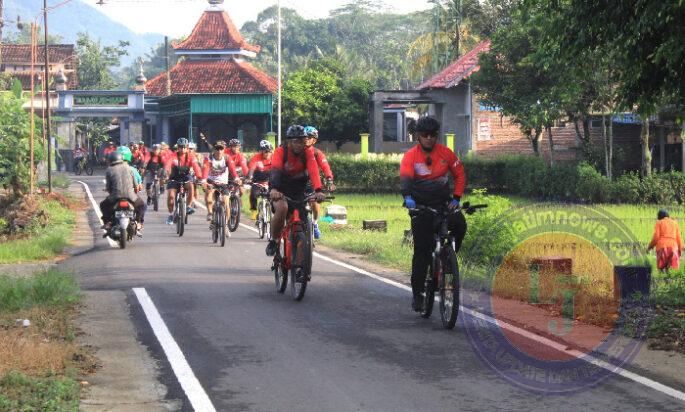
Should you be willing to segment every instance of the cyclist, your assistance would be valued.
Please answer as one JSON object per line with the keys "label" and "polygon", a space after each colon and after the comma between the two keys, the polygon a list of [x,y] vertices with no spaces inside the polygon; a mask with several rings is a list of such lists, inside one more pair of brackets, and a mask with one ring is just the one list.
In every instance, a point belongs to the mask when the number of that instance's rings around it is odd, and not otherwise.
{"label": "cyclist", "polygon": [[189,147],[189,141],[184,138],[179,138],[176,144],[178,150],[174,153],[169,155],[164,162],[166,175],[170,177],[167,186],[168,192],[167,203],[169,214],[166,224],[173,225],[173,217],[174,203],[177,191],[182,184],[186,188],[187,198],[187,214],[191,215],[196,212],[192,207],[194,199],[194,183],[191,178],[190,171],[192,169],[196,176],[201,176],[202,172],[195,157],[190,155],[188,151]]}
{"label": "cyclist", "polygon": [[76,145],[76,146],[72,153],[73,157],[73,165],[74,169],[76,169],[81,161],[87,156],[87,152],[85,148],[81,148],[80,145]]}
{"label": "cyclist", "polygon": [[320,202],[325,200],[325,196],[322,192],[322,186],[317,165],[312,148],[307,148],[305,142],[307,136],[302,125],[292,125],[286,132],[287,145],[277,148],[273,156],[269,182],[272,205],[274,212],[272,219],[271,233],[272,237],[266,248],[266,256],[274,256],[278,247],[278,243],[288,215],[293,211],[284,196],[288,197],[294,200],[303,200],[306,195],[307,182],[311,180],[312,188],[315,192],[315,200]]}
{"label": "cyclist", "polygon": [[155,143],[152,147],[151,154],[147,157],[141,172],[143,176],[145,184],[147,197],[147,205],[149,206],[152,200],[150,190],[156,174],[159,179],[163,178],[160,175],[164,169],[163,158],[161,154],[161,145]]}
{"label": "cyclist", "polygon": [[[212,156],[204,159],[202,179],[204,178],[205,200],[208,212],[207,217],[207,221],[211,221],[214,199],[212,191],[209,187],[210,184],[225,186],[232,180],[237,184],[241,186],[241,182],[238,176],[235,165],[228,155],[225,154],[226,144],[220,140],[214,143]],[[224,196],[224,200],[227,220],[225,221],[230,221],[230,215],[229,196]]]}
{"label": "cyclist", "polygon": [[[318,139],[318,130],[312,126],[304,127],[308,137],[306,143],[307,147],[311,147],[314,148],[314,152],[317,163],[318,166],[323,173],[326,180],[326,187],[328,191],[334,191],[335,189],[333,182],[334,177],[330,166],[323,152],[315,148],[314,147]],[[320,213],[320,206],[318,203],[311,201],[310,205],[312,209],[313,231],[314,237],[316,239],[320,239],[321,235],[318,225],[318,220]]]}
{"label": "cyclist", "polygon": [[241,142],[237,139],[231,139],[228,144],[228,147],[225,153],[230,156],[237,168],[239,174],[241,178],[248,175],[248,169],[247,162],[244,156],[241,152]]}
{"label": "cyclist", "polygon": [[161,145],[161,153],[162,159],[165,160],[173,154],[173,152],[171,151],[167,142],[162,142]]}
{"label": "cyclist", "polygon": [[[188,146],[190,155],[196,158],[197,165],[202,165],[205,159],[205,156],[197,152],[197,145],[194,141],[190,141]],[[199,199],[199,189],[202,185],[202,175],[196,175],[191,168],[191,175],[195,184],[195,188],[194,199]],[[195,206],[193,203],[193,207]]]}
{"label": "cyclist", "polygon": [[[458,210],[466,183],[466,178],[463,165],[458,157],[447,147],[437,143],[440,127],[440,123],[434,118],[427,116],[419,119],[415,125],[419,143],[405,153],[400,166],[401,193],[404,198],[404,206],[414,210],[418,204],[441,210],[448,208],[452,211]],[[413,298],[412,308],[420,312],[422,304],[421,295],[424,291],[424,284],[432,253],[434,230],[432,213],[420,213],[411,220],[414,249],[411,279]],[[456,241],[455,252],[459,250],[466,231],[466,223],[463,213],[449,213],[448,226]],[[448,177],[450,173],[454,179],[454,190],[450,192]]]}
{"label": "cyclist", "polygon": [[249,163],[249,170],[247,180],[252,182],[250,194],[250,201],[251,219],[254,220],[257,218],[257,197],[260,191],[260,186],[268,185],[269,175],[272,166],[273,146],[268,140],[262,140],[260,143],[259,153],[255,154],[251,159]]}
{"label": "cyclist", "polygon": [[109,141],[103,150],[103,158],[101,162],[102,164],[106,164],[109,161],[111,153],[115,152],[116,150],[116,146],[115,146],[113,141]]}
{"label": "cyclist", "polygon": [[130,199],[130,200],[134,201],[134,206],[138,231],[143,229],[146,206],[139,194],[142,189],[142,178],[137,168],[130,164],[133,157],[132,153],[129,148],[125,146],[117,147],[117,153],[121,154],[123,160],[126,165],[128,165],[133,181],[135,197]]}
{"label": "cyclist", "polygon": [[138,147],[139,149],[142,153],[145,159],[146,158],[150,155],[150,152],[146,146],[144,141],[142,140],[140,140],[138,144]]}

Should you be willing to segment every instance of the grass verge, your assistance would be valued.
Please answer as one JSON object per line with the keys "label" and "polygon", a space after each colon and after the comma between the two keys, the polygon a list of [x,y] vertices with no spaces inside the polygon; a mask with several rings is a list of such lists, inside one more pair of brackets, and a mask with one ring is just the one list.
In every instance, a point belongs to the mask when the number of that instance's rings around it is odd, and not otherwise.
{"label": "grass verge", "polygon": [[[53,173],[52,178],[52,182],[53,188],[67,189],[71,182],[67,174],[63,173]],[[38,187],[43,188],[47,188],[49,183],[45,179],[45,181],[38,181]]]}
{"label": "grass verge", "polygon": [[48,259],[57,256],[67,246],[76,222],[76,214],[74,208],[66,198],[59,200],[50,200],[46,198],[40,198],[38,218],[26,228],[22,232],[20,237],[0,243],[0,264],[27,262]]}
{"label": "grass verge", "polygon": [[0,277],[0,411],[36,410],[45,411],[77,411],[80,395],[79,374],[93,370],[92,355],[75,343],[76,331],[74,324],[77,306],[80,299],[80,291],[74,276],[53,270],[23,278]]}

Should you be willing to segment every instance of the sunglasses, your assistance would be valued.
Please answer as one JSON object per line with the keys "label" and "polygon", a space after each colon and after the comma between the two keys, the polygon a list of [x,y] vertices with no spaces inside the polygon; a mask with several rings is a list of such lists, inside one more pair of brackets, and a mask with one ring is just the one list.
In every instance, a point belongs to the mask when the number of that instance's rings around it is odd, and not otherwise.
{"label": "sunglasses", "polygon": [[221,151],[225,150],[225,147],[223,146],[215,146],[213,147],[215,151]]}

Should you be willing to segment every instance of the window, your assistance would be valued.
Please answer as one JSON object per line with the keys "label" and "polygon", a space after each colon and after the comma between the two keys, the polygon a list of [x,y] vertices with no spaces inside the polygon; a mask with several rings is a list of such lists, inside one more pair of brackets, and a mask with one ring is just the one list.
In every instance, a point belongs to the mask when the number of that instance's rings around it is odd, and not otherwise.
{"label": "window", "polygon": [[602,120],[600,119],[595,119],[591,120],[591,128],[598,129],[598,128],[602,128]]}

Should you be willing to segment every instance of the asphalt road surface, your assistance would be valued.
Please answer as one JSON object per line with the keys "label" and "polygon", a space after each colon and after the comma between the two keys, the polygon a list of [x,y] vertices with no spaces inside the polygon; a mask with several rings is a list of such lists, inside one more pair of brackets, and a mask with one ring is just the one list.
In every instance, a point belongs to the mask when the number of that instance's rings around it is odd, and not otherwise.
{"label": "asphalt road surface", "polygon": [[[382,411],[528,410],[684,410],[683,402],[622,377],[613,376],[595,388],[566,396],[546,396],[525,391],[503,380],[478,358],[460,323],[454,331],[443,331],[438,315],[427,321],[411,312],[409,292],[320,259],[315,259],[312,279],[303,302],[294,302],[287,293],[281,296],[275,292],[270,259],[264,255],[265,242],[253,232],[241,227],[223,248],[212,244],[203,209],[193,216],[182,239],[175,234],[174,227],[165,225],[166,209],[148,213],[143,238],[134,240],[126,250],[113,249],[106,240],[98,238],[95,249],[65,262],[79,274],[85,290],[125,290],[129,295],[138,336],[164,367],[161,380],[171,389],[168,397],[181,400],[184,409],[191,410],[192,405],[176,377],[131,288],[145,288],[216,410],[229,411]],[[89,185],[97,202],[104,198],[102,175],[80,178]],[[97,224],[91,212],[93,228]]]}

